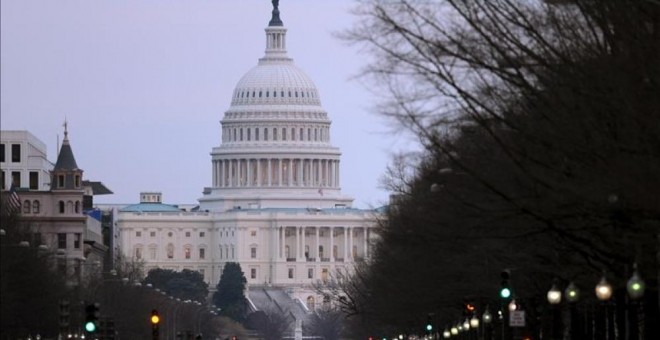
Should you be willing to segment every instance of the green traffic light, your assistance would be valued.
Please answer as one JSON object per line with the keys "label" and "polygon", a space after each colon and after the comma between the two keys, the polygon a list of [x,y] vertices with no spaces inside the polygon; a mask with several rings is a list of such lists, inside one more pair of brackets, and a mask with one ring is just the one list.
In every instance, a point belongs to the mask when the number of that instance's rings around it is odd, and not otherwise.
{"label": "green traffic light", "polygon": [[505,287],[500,290],[500,296],[505,299],[509,298],[511,295],[511,290],[509,288]]}
{"label": "green traffic light", "polygon": [[93,322],[89,321],[85,323],[85,329],[87,332],[92,333],[96,331],[96,324]]}

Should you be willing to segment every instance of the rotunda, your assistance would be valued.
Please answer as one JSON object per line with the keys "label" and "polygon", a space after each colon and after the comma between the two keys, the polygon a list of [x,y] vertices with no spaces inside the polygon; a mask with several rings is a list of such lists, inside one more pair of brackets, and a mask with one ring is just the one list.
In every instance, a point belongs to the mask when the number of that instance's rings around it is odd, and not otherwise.
{"label": "rotunda", "polygon": [[279,17],[279,10],[275,6],[267,29],[265,55],[258,60],[258,64],[246,73],[238,82],[233,92],[230,106],[221,121],[222,129],[221,145],[212,149],[212,187],[205,188],[204,195],[200,200],[200,210],[220,211],[244,207],[309,207],[322,208],[351,205],[353,199],[340,193],[340,150],[331,144],[330,133],[331,122],[321,104],[319,93],[314,83],[306,73],[296,66],[286,51],[286,29]]}

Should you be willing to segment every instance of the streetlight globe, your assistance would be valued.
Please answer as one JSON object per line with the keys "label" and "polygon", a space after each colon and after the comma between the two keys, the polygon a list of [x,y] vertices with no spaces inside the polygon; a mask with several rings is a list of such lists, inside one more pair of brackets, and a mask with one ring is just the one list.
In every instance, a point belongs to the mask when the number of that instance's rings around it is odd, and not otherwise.
{"label": "streetlight globe", "polygon": [[463,329],[467,331],[468,330],[470,329],[471,324],[469,320],[467,319],[466,319],[463,324]]}
{"label": "streetlight globe", "polygon": [[638,274],[635,263],[635,269],[632,276],[627,283],[627,290],[629,295],[631,299],[638,299],[644,295],[645,289],[645,284]]}
{"label": "streetlight globe", "polygon": [[484,323],[489,324],[492,320],[492,316],[488,309],[486,309],[482,316],[483,320]]}
{"label": "streetlight globe", "polygon": [[473,328],[478,328],[480,323],[478,318],[477,318],[475,314],[470,320],[470,327]]}
{"label": "streetlight globe", "polygon": [[579,297],[579,291],[578,287],[573,283],[575,282],[570,282],[566,289],[564,293],[568,302],[573,303],[578,301]]}
{"label": "streetlight globe", "polygon": [[551,288],[547,293],[547,299],[550,304],[555,305],[561,303],[562,293],[558,288],[556,284],[553,284]]}
{"label": "streetlight globe", "polygon": [[515,299],[513,299],[508,305],[508,307],[509,311],[513,311],[517,310],[517,305]]}
{"label": "streetlight globe", "polygon": [[451,327],[450,331],[451,335],[457,335],[459,332],[457,327],[456,326],[452,326],[454,327]]}
{"label": "streetlight globe", "polygon": [[604,276],[595,288],[595,293],[598,299],[602,301],[606,301],[610,299],[612,294],[612,287],[606,279]]}
{"label": "streetlight globe", "polygon": [[460,333],[461,332],[464,330],[462,324],[459,322],[456,327]]}

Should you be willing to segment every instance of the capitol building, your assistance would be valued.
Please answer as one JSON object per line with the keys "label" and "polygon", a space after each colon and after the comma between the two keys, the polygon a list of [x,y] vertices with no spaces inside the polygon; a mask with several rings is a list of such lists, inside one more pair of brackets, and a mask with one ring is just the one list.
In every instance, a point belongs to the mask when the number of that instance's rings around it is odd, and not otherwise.
{"label": "capitol building", "polygon": [[321,104],[321,97],[314,83],[287,54],[286,29],[275,5],[266,33],[266,53],[238,82],[231,96],[231,104],[221,121],[220,144],[211,149],[212,185],[204,189],[198,205],[187,209],[163,203],[161,192],[144,192],[140,194],[140,203],[117,208],[114,212],[118,247],[125,257],[143,260],[147,270],[157,267],[176,270],[190,269],[201,272],[213,290],[227,262],[239,262],[251,290],[264,287],[285,289],[292,298],[298,299],[312,310],[319,297],[315,295],[312,284],[329,280],[338,273],[349,273],[356,262],[369,257],[378,210],[352,208],[353,198],[341,193],[340,150],[331,143],[331,120]]}

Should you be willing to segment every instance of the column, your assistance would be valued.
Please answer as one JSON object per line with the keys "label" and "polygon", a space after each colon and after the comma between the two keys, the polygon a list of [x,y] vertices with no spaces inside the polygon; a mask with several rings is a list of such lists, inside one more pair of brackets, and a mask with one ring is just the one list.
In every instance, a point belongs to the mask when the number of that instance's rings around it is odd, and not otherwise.
{"label": "column", "polygon": [[256,159],[257,169],[257,186],[260,187],[261,187],[262,183],[261,175],[262,177],[261,171],[261,167],[262,159],[258,158],[260,159]]}
{"label": "column", "polygon": [[282,186],[282,160],[280,157],[278,160],[278,181],[277,186]]}
{"label": "column", "polygon": [[350,256],[354,261],[353,250],[354,241],[353,234],[353,228],[351,228],[349,236],[349,242]]}
{"label": "column", "polygon": [[305,251],[305,245],[306,241],[305,232],[305,226],[302,226],[302,232],[301,239],[302,237],[301,247],[301,251],[302,257],[306,262]]}
{"label": "column", "polygon": [[295,256],[296,260],[300,259],[300,227],[295,227],[296,231],[296,252]]}
{"label": "column", "polygon": [[299,164],[298,177],[298,186],[301,187],[303,186],[303,160],[302,158],[298,160]]}
{"label": "column", "polygon": [[348,260],[348,251],[347,253],[348,247],[348,234],[350,233],[350,229],[347,225],[345,228],[344,226],[344,243],[343,248],[344,252],[343,257],[345,262],[349,261]]}
{"label": "column", "polygon": [[247,176],[245,179],[245,185],[249,187],[251,184],[252,186],[252,169],[250,169],[250,159],[249,158],[245,160],[245,167],[247,168],[245,172]]}
{"label": "column", "polygon": [[315,244],[315,248],[314,255],[315,253],[316,262],[320,262],[319,249],[320,244],[319,243],[319,235],[320,227],[316,226],[318,227],[315,227],[316,232],[315,239],[316,237]]}
{"label": "column", "polygon": [[293,182],[293,159],[289,159],[288,162],[287,172],[288,182],[288,186],[292,186]]}
{"label": "column", "polygon": [[285,237],[286,231],[286,227],[279,227],[280,233],[279,238],[280,236],[280,250],[279,248],[280,255],[280,259],[281,259],[286,256],[285,251],[285,241],[286,241]]}
{"label": "column", "polygon": [[331,262],[333,262],[335,261],[334,256],[334,227],[330,227],[330,242],[329,257]]}
{"label": "column", "polygon": [[337,187],[340,186],[340,162],[341,161],[337,160],[335,166],[336,170],[336,176],[335,181],[336,179],[336,185]]}
{"label": "column", "polygon": [[322,186],[322,175],[321,177],[322,160],[318,158],[317,163],[316,171],[317,175],[317,185],[318,187]]}
{"label": "column", "polygon": [[271,182],[272,176],[272,167],[271,160],[269,157],[267,165],[267,174],[268,178],[267,185],[270,186],[272,185],[272,180]]}

